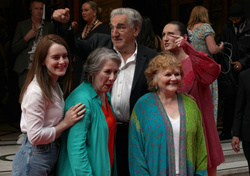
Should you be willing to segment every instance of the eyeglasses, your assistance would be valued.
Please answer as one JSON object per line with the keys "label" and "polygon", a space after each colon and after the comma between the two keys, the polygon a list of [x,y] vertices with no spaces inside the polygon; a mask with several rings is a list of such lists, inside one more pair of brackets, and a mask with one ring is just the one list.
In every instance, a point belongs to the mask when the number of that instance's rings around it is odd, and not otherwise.
{"label": "eyeglasses", "polygon": [[233,21],[231,22],[236,22],[236,23],[240,22],[242,18],[240,17],[229,17],[229,20]]}

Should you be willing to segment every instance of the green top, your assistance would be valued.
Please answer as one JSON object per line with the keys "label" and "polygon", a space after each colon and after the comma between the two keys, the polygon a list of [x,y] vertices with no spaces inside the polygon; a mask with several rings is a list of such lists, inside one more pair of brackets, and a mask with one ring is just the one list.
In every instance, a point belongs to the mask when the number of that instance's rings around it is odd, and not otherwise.
{"label": "green top", "polygon": [[[91,175],[100,176],[107,176],[111,175],[111,169],[109,156],[108,145],[109,131],[107,122],[102,110],[101,105],[101,101],[99,96],[94,89],[90,83],[82,82],[69,96],[65,102],[65,113],[73,105],[75,105],[80,102],[85,105],[86,110],[85,115],[82,119],[69,129],[64,132],[60,140],[60,152],[58,160],[57,169],[57,175],[60,176],[87,176]],[[114,151],[114,164],[112,172],[112,175],[117,175],[116,168],[116,162],[115,149]],[[110,95],[109,93],[106,94],[111,107],[110,99]]]}

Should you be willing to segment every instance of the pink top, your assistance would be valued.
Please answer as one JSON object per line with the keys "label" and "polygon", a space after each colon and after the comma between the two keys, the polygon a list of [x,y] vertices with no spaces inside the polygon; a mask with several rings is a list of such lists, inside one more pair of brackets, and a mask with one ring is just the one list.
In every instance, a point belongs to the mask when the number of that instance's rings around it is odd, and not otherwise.
{"label": "pink top", "polygon": [[218,64],[205,53],[197,51],[185,40],[182,40],[181,46],[189,57],[182,61],[182,63],[184,74],[183,84],[181,88],[180,88],[178,92],[191,94],[195,99],[198,106],[201,111],[203,122],[203,127],[204,133],[206,140],[207,151],[208,157],[208,168],[214,167],[219,165],[225,161],[221,145],[216,126],[214,117],[213,108],[212,97],[209,85],[219,77],[221,66]]}
{"label": "pink top", "polygon": [[64,107],[65,105],[62,92],[60,88],[61,98],[52,87],[52,91],[54,98],[54,103],[48,102],[43,95],[42,91],[35,76],[29,85],[24,95],[21,106],[22,113],[21,117],[20,126],[22,132],[27,133],[28,139],[32,145],[40,145],[47,144],[53,142],[56,138],[56,131],[54,126],[57,125],[62,118],[64,114]]}

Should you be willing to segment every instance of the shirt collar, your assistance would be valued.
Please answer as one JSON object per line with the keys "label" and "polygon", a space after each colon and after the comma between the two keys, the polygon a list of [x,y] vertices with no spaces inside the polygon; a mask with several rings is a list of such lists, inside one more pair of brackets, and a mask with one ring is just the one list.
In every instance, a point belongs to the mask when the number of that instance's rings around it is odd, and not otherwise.
{"label": "shirt collar", "polygon": [[[136,56],[137,55],[138,47],[137,41],[135,40],[136,47],[135,52],[131,55],[134,56],[132,55]],[[120,57],[121,55],[121,54],[114,46],[113,49],[117,52]]]}
{"label": "shirt collar", "polygon": [[[131,60],[129,58],[126,64],[131,61],[135,61],[136,59],[137,54],[138,50],[138,45],[136,40],[135,39],[136,48],[134,52],[130,57],[131,58],[135,58]],[[121,66],[124,65],[124,61],[122,56],[120,52],[119,51],[115,49],[115,47],[112,48],[117,52],[117,53],[120,58],[121,58],[122,62]]]}

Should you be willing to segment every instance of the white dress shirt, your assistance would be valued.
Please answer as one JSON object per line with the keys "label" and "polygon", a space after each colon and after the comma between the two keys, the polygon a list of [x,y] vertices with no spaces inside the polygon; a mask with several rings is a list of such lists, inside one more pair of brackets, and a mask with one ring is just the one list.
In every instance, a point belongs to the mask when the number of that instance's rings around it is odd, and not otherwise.
{"label": "white dress shirt", "polygon": [[130,58],[128,58],[126,64],[121,54],[117,51],[118,54],[122,61],[120,66],[120,70],[116,80],[113,85],[111,92],[111,102],[116,116],[116,120],[122,122],[128,122],[130,118],[130,97],[132,86],[134,75],[136,62],[137,50],[137,46],[136,44],[136,49],[134,53],[135,54],[132,54]]}
{"label": "white dress shirt", "polygon": [[46,144],[50,143],[54,141],[56,137],[56,131],[54,126],[57,125],[62,118],[64,113],[64,108],[65,104],[60,87],[59,87],[61,94],[61,98],[53,88],[52,90],[54,98],[54,103],[48,102],[43,95],[40,87],[38,83],[36,78],[34,78],[28,87],[23,97],[21,108],[22,112],[20,125],[22,133],[27,133],[28,138],[32,145],[37,145]]}

